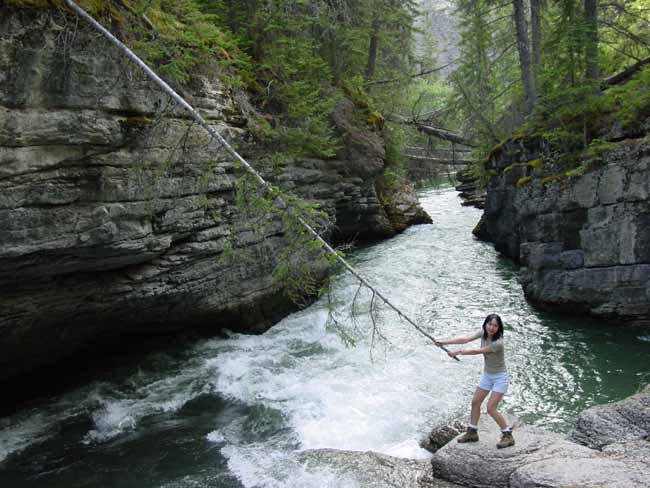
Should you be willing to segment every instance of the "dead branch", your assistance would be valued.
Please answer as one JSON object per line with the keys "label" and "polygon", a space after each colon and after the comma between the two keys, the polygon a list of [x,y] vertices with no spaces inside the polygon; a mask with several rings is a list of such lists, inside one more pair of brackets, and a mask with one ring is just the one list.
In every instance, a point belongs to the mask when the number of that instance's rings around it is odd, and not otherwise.
{"label": "dead branch", "polygon": [[650,57],[640,61],[616,74],[615,74],[604,79],[604,82],[609,85],[615,85],[623,82],[627,80],[634,74],[639,71],[642,67],[650,63]]}

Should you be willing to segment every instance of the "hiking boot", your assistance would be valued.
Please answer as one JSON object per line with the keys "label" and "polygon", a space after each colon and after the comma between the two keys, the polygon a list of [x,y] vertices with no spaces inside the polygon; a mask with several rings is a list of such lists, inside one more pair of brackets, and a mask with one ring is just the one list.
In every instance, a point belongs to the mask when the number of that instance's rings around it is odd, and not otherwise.
{"label": "hiking boot", "polygon": [[500,449],[502,448],[506,448],[515,445],[515,441],[514,439],[511,431],[507,431],[502,433],[502,437],[500,441],[496,444],[496,447]]}
{"label": "hiking boot", "polygon": [[472,428],[468,427],[466,432],[457,440],[458,443],[477,442],[479,441],[479,437],[478,434],[477,429]]}

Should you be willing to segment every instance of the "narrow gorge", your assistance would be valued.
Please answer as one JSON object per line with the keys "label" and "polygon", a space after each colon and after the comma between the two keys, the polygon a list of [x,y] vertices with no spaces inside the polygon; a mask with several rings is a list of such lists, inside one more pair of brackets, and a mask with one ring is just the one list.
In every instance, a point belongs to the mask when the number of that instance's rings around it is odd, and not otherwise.
{"label": "narrow gorge", "polygon": [[595,2],[519,0],[498,4],[483,0],[0,0],[0,389],[0,486],[14,488],[395,488],[602,488],[646,488],[650,459],[650,191],[650,0]]}
{"label": "narrow gorge", "polygon": [[[68,13],[19,10],[4,12],[0,24],[0,106],[0,305],[4,311],[0,317],[0,380],[5,381],[40,367],[49,366],[75,353],[92,351],[122,341],[155,336],[174,330],[201,328],[215,332],[223,328],[260,333],[295,307],[272,277],[278,253],[287,243],[280,221],[260,223],[260,215],[244,214],[235,202],[235,180],[243,174],[160,90],[87,25],[72,25]],[[318,203],[330,218],[330,236],[340,243],[388,238],[411,224],[431,221],[419,206],[412,187],[387,184],[383,178],[385,152],[382,134],[363,124],[363,110],[346,100],[340,102],[333,118],[346,143],[332,159],[297,158],[274,165],[260,163],[264,155],[255,146],[247,129],[246,100],[213,76],[195,75],[184,94],[218,131],[231,140],[273,182],[303,198]],[[239,252],[235,261],[221,256],[229,245]],[[325,265],[316,261],[313,269],[322,279]]]}

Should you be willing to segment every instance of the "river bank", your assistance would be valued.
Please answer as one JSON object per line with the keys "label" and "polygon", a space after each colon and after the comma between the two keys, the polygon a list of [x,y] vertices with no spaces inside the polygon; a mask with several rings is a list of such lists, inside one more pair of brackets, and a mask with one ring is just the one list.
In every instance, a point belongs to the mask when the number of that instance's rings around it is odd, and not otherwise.
{"label": "river bank", "polygon": [[[327,297],[290,316],[259,337],[234,334],[138,356],[70,391],[34,402],[1,421],[0,443],[3,447],[0,482],[16,488],[31,486],[37,481],[41,487],[152,487],[169,486],[279,487],[366,486],[351,474],[360,466],[351,456],[301,455],[306,450],[368,451],[426,463],[431,455],[418,444],[433,428],[465,415],[481,366],[480,358],[466,358],[460,363],[450,360],[384,310],[379,316],[379,325],[391,343],[372,347],[366,310],[371,297],[363,293],[357,300],[358,330],[355,343],[346,345],[338,332],[326,324],[330,308]],[[650,332],[640,328],[615,329],[605,324],[543,313],[528,305],[517,281],[517,267],[469,232],[480,216],[479,210],[459,206],[455,192],[450,188],[420,192],[421,204],[437,223],[413,227],[392,239],[353,252],[349,259],[398,305],[438,337],[473,332],[488,311],[499,311],[506,321],[506,338],[514,346],[507,360],[514,381],[503,408],[523,419],[525,423],[561,434],[570,432],[575,418],[588,407],[624,399],[650,380],[647,369]],[[336,277],[330,301],[338,319],[352,328],[350,312],[357,286],[348,275]]]}

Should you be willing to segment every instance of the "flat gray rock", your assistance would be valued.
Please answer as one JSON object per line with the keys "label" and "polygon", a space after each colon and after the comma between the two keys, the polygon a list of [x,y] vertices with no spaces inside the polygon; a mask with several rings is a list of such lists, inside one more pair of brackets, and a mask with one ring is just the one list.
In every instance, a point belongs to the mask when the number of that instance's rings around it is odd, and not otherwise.
{"label": "flat gray rock", "polygon": [[584,411],[576,418],[575,429],[570,436],[571,440],[595,449],[601,449],[605,446],[619,442],[630,441],[646,438],[650,435],[650,384],[639,393],[619,402],[606,405],[595,406]]}
{"label": "flat gray rock", "polygon": [[648,468],[640,463],[614,459],[601,456],[579,459],[556,457],[529,464],[516,470],[510,478],[509,487],[514,488],[571,488],[575,487],[586,488],[648,488]]}
{"label": "flat gray rock", "polygon": [[616,458],[630,460],[645,464],[650,471],[650,438],[636,440],[612,444],[604,448],[603,452],[608,454]]}
{"label": "flat gray rock", "polygon": [[309,467],[312,463],[316,466],[327,465],[340,476],[339,482],[341,487],[356,486],[368,488],[454,488],[459,486],[447,481],[434,478],[429,461],[398,458],[370,451],[361,452],[330,449],[306,450],[299,455],[299,461],[304,463]]}
{"label": "flat gray rock", "polygon": [[559,434],[548,432],[536,427],[521,425],[511,416],[507,416],[511,424],[516,425],[513,434],[516,442],[515,446],[504,449],[497,449],[496,444],[500,438],[500,431],[492,419],[483,415],[479,424],[479,442],[460,444],[454,439],[435,453],[432,459],[433,474],[438,477],[467,486],[478,487],[507,487],[511,476],[516,470],[528,464],[548,459],[583,459],[595,455],[594,451],[566,440]]}

